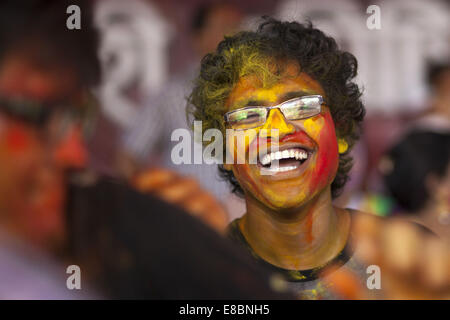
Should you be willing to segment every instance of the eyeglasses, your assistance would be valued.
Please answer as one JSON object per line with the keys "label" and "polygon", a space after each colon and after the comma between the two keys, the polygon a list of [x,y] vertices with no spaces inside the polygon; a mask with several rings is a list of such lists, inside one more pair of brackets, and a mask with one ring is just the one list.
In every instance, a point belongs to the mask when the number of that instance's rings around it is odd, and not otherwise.
{"label": "eyeglasses", "polygon": [[231,128],[239,130],[244,130],[254,128],[264,124],[271,109],[280,109],[286,120],[296,120],[305,119],[317,115],[321,113],[321,107],[323,103],[323,97],[320,95],[313,95],[309,96],[304,96],[288,100],[278,105],[269,107],[259,106],[254,107],[254,106],[242,108],[228,112],[224,115],[225,123]]}
{"label": "eyeglasses", "polygon": [[85,92],[79,104],[74,105],[63,103],[51,103],[49,104],[36,101],[19,98],[10,98],[0,97],[0,112],[4,113],[12,117],[25,122],[41,130],[47,131],[51,129],[53,135],[62,137],[72,124],[77,123],[80,125],[84,136],[90,136],[92,132],[93,122],[95,121],[96,105],[96,99],[91,93]]}

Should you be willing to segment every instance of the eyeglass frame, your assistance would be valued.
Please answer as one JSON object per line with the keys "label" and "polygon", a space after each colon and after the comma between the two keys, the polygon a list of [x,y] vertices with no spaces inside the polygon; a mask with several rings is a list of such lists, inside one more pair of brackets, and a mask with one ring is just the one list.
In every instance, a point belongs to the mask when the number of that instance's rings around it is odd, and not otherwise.
{"label": "eyeglass frame", "polygon": [[68,128],[67,124],[68,118],[71,118],[70,122],[75,122],[80,121],[83,130],[83,135],[87,137],[92,135],[93,125],[96,120],[97,113],[96,106],[96,97],[89,91],[84,92],[85,99],[80,106],[75,106],[62,102],[54,102],[46,103],[31,99],[17,98],[7,98],[0,95],[0,114],[4,113],[9,116],[24,122],[38,129],[45,129],[49,124],[53,116],[58,115],[63,116],[62,122],[64,122],[64,132]]}
{"label": "eyeglass frame", "polygon": [[[224,118],[225,124],[227,124],[229,116],[235,112],[249,109],[262,108],[266,110],[265,120],[263,124],[265,124],[270,113],[270,110],[275,109],[279,109],[285,119],[290,120],[301,120],[310,118],[315,116],[321,113],[322,111],[322,105],[324,104],[324,100],[322,95],[308,95],[306,96],[302,96],[290,99],[279,104],[274,106],[251,106],[245,107],[230,111],[224,114]],[[287,119],[284,114],[284,113],[280,107],[284,104],[298,99],[302,99],[303,98],[319,98],[319,109],[318,113],[313,115],[302,118],[294,119]],[[259,126],[254,127],[242,129],[234,129],[237,130],[245,130],[254,128]]]}

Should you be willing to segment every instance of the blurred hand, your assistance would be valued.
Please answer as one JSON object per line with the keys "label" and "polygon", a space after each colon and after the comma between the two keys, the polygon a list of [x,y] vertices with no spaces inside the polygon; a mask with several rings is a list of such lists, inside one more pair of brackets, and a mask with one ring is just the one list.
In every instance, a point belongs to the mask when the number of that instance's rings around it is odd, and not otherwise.
{"label": "blurred hand", "polygon": [[210,194],[199,186],[195,179],[182,176],[170,170],[158,168],[147,170],[137,175],[133,180],[134,186],[140,191],[146,193],[151,193],[170,203],[177,205],[221,233],[225,231],[228,221],[226,212],[216,199]]}
{"label": "blurred hand", "polygon": [[[384,219],[368,214],[356,214],[354,218],[352,235],[358,259],[367,265],[376,265],[380,267],[381,273],[381,285],[385,299],[450,299],[450,250],[448,245],[433,235],[427,233],[416,225],[396,219]],[[347,298],[358,299],[368,298],[354,280],[357,278],[348,271],[338,271],[333,274],[330,282],[334,282],[339,292],[344,294]]]}

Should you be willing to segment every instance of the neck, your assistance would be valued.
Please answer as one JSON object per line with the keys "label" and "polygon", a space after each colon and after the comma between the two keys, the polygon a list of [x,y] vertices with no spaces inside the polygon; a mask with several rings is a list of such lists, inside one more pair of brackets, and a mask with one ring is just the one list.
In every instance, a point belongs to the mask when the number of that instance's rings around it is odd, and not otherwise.
{"label": "neck", "polygon": [[323,192],[307,203],[300,207],[289,211],[276,211],[268,208],[251,196],[246,196],[247,212],[240,221],[240,228],[246,239],[255,252],[263,259],[272,264],[285,269],[298,270],[310,269],[324,264],[336,256],[345,246],[349,230],[350,222],[349,215],[345,210],[334,208],[332,204],[330,186]]}

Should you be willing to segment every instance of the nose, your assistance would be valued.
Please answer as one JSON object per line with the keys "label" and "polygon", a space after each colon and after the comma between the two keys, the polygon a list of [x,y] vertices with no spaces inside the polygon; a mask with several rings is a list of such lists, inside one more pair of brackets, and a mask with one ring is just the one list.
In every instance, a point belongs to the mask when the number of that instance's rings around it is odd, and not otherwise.
{"label": "nose", "polygon": [[56,147],[54,151],[54,158],[57,164],[62,167],[65,168],[79,169],[84,168],[87,164],[88,157],[88,153],[85,145],[83,139],[80,127],[78,126],[73,126],[69,131],[65,137]]}
{"label": "nose", "polygon": [[[260,137],[264,138],[271,137],[276,137],[279,139],[291,133],[295,132],[295,127],[291,124],[286,122],[286,120],[284,116],[279,109],[270,109],[265,125],[260,129],[266,129],[260,131]],[[275,129],[275,132],[271,132],[272,129]]]}

